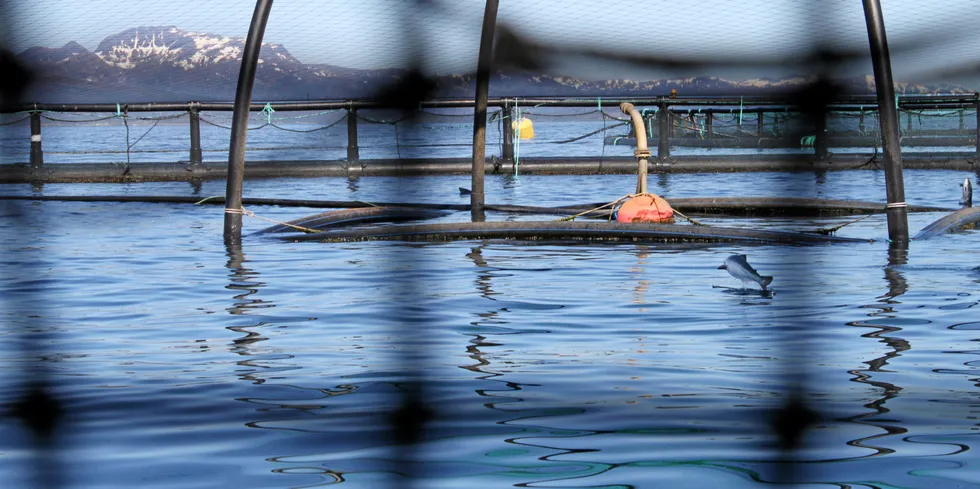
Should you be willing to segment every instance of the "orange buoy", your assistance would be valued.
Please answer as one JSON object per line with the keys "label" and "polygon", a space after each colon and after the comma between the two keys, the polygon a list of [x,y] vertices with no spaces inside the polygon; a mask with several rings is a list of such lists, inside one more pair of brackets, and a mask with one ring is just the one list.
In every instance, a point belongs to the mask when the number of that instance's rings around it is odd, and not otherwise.
{"label": "orange buoy", "polygon": [[664,198],[651,194],[647,194],[630,198],[622,204],[618,210],[616,221],[623,223],[639,222],[658,223],[674,223],[673,210]]}

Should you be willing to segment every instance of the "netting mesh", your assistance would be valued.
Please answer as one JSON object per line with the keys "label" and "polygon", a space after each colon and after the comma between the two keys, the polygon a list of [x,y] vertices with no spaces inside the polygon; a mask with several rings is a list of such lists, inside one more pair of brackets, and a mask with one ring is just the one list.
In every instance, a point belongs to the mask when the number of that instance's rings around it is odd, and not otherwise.
{"label": "netting mesh", "polygon": [[[675,78],[683,93],[699,94],[709,89],[735,91],[776,90],[782,82],[812,73],[807,56],[818,46],[849,54],[837,74],[851,79],[852,88],[868,91],[867,33],[860,2],[838,0],[816,4],[784,0],[775,2],[718,0],[691,5],[683,2],[587,1],[501,2],[498,24],[533,42],[553,48],[539,72],[495,76],[490,92],[496,96],[575,95],[663,95],[670,87],[651,81]],[[245,36],[252,13],[251,5],[223,0],[203,3],[180,0],[172,2],[102,0],[87,3],[84,10],[70,2],[46,1],[13,4],[6,29],[12,50],[46,77],[29,95],[28,101],[105,102],[231,100]],[[262,100],[366,99],[415,64],[437,79],[440,97],[471,97],[484,4],[480,1],[434,2],[369,0],[360,2],[276,1],[266,32],[255,95]],[[915,2],[895,0],[883,5],[898,83],[945,83],[942,87],[910,87],[914,91],[976,90],[976,25],[980,15],[973,2]],[[650,56],[649,63],[616,63],[602,53]],[[693,84],[682,79],[697,76],[752,83],[723,87],[724,82]],[[657,60],[682,60],[685,66],[666,66]]]}
{"label": "netting mesh", "polygon": [[[693,282],[660,266],[680,270],[678,248],[635,244],[636,262],[590,269],[614,254],[546,247],[541,255],[508,256],[486,240],[463,252],[477,273],[461,278],[459,262],[443,275],[426,268],[436,260],[418,247],[346,248],[299,258],[298,247],[234,243],[208,256],[212,236],[167,246],[158,234],[173,234],[181,214],[108,211],[92,221],[93,209],[54,208],[65,221],[96,222],[96,251],[48,234],[59,222],[4,204],[13,257],[7,260],[13,281],[9,377],[25,385],[2,388],[13,416],[29,428],[7,443],[33,447],[40,487],[60,487],[70,474],[57,464],[59,403],[49,382],[96,389],[89,403],[68,408],[96,418],[97,436],[69,442],[102,456],[85,443],[114,437],[109,421],[130,417],[142,443],[181,448],[215,439],[214,454],[242,448],[210,431],[186,432],[173,413],[214,413],[208,425],[239,421],[208,400],[231,398],[249,403],[247,430],[303,433],[262,458],[278,473],[323,474],[320,484],[344,482],[345,473],[366,486],[389,481],[356,479],[376,471],[408,487],[432,472],[447,486],[474,465],[439,465],[459,450],[497,458],[486,465],[510,485],[583,484],[625,487],[639,451],[656,466],[719,470],[718,439],[749,440],[725,458],[733,483],[796,483],[819,461],[847,464],[840,487],[864,484],[867,475],[854,465],[892,454],[899,439],[919,447],[908,451],[923,460],[921,433],[975,429],[958,410],[973,401],[969,387],[926,396],[909,387],[902,405],[883,406],[903,390],[884,368],[911,348],[898,334],[932,334],[911,306],[939,293],[911,294],[903,312],[907,250],[889,249],[888,263],[826,271],[840,248],[815,258],[801,247],[777,250],[770,259],[794,285],[775,307],[739,309],[761,303],[738,294],[694,311],[706,319],[669,346],[695,299]],[[683,98],[637,101],[652,148],[662,141],[673,155],[699,157],[767,152],[812,155],[819,147],[876,155],[882,139],[874,98],[828,112],[825,135],[798,105],[754,104],[740,94],[791,93],[825,72],[807,60],[818,46],[838,51],[838,81],[857,91],[870,91],[867,39],[860,3],[729,0],[700,2],[546,1],[501,4],[500,24],[540,51],[538,72],[494,72],[491,95],[512,98],[489,109],[487,139],[490,164],[504,155],[505,135],[513,136],[513,166],[492,168],[517,173],[521,157],[618,157],[632,164],[637,132],[609,96],[664,96],[675,88]],[[155,162],[186,162],[195,114],[178,105],[172,112],[129,112],[128,102],[231,101],[251,9],[248,1],[101,1],[85,3],[42,1],[15,5],[2,28],[16,53],[42,77],[25,102],[103,102],[116,111],[29,110],[0,115],[1,163],[33,163],[42,139],[29,123],[42,124],[47,163],[123,163]],[[283,110],[280,100],[369,99],[416,65],[439,83],[433,98],[471,97],[483,5],[482,1],[278,1],[273,9],[254,97],[271,103],[248,118],[248,160],[344,160],[355,143],[366,166],[383,159],[469,159],[473,143],[473,108]],[[886,4],[901,93],[973,91],[968,75],[957,85],[949,73],[968,73],[977,56],[969,46],[976,19],[971,2],[893,2]],[[194,322],[193,337],[174,348],[201,353],[226,339],[197,339],[204,322],[231,330],[232,375],[244,394],[203,383],[215,361],[199,360],[178,374],[155,363],[157,350],[174,344],[122,336],[119,365],[94,364],[112,347],[84,345],[62,321],[100,327],[115,314],[122,323],[171,331],[176,323]],[[972,94],[935,109],[901,99],[902,150],[954,145],[974,156],[977,145],[976,98]],[[801,179],[729,176],[712,180],[690,178],[690,192],[791,194],[825,184],[827,171]],[[198,115],[204,163],[228,162],[229,111],[205,110]],[[621,354],[628,371],[593,381],[588,374],[619,361],[576,359],[561,342],[520,343],[551,329],[612,358]],[[167,413],[140,419],[132,404],[114,402],[115,371],[152,386],[144,392]],[[375,196],[394,201],[446,200],[447,188],[389,179]],[[875,355],[843,349],[831,315],[852,305],[850,327],[868,328]],[[326,341],[365,304],[379,327],[355,332],[348,357],[330,355],[349,339]],[[562,297],[564,281],[582,284],[584,299],[569,308],[524,295],[508,277],[540,285],[541,296]],[[728,343],[713,351],[732,315],[760,329],[735,332],[765,339],[747,350]],[[135,480],[172,484],[190,470],[183,457],[152,479],[152,467],[131,467]],[[478,375],[473,406],[448,391],[462,369]],[[160,310],[181,301],[204,305],[185,317],[149,311],[143,296],[152,288]],[[172,463],[159,448],[134,456],[113,439],[108,448],[126,462]],[[822,437],[864,424],[848,441],[802,440],[820,408]],[[668,371],[682,369],[724,379],[693,387],[674,386]],[[103,287],[99,274],[137,274],[135,292]],[[366,260],[381,264],[367,273],[394,286],[364,287],[350,270]],[[443,360],[459,343],[444,340],[443,331],[466,339],[467,364],[460,368]],[[287,181],[269,192],[323,196],[319,180],[306,186]],[[631,311],[609,315],[593,312],[594,303],[616,300],[630,294]],[[144,252],[164,253],[157,267],[179,269],[171,284],[160,284]],[[855,286],[853,277],[881,268],[888,288]],[[291,263],[317,270],[308,282],[286,289]],[[902,416],[925,420],[940,408],[942,422],[908,434]],[[367,299],[326,304],[342,289],[372,288]],[[496,451],[463,442],[506,428]],[[842,307],[810,289],[814,278],[850,302]],[[533,192],[565,204],[572,191],[550,184]],[[590,175],[582,193],[596,200],[613,193]],[[578,308],[585,319],[570,326],[547,311]],[[927,356],[906,358],[934,375],[935,351],[918,346]],[[576,97],[577,108],[527,99],[539,95]],[[321,454],[348,441],[384,449],[364,453],[345,445],[336,457]],[[228,274],[203,280],[196,270],[220,261]],[[477,317],[439,314],[471,299]],[[625,348],[595,326],[607,323],[631,339]],[[304,317],[328,307],[321,328],[302,328]],[[535,137],[525,140],[510,124],[533,120]],[[825,380],[845,374],[848,388],[841,398]],[[370,355],[383,360],[361,372],[348,364]],[[679,291],[680,310],[667,310],[662,292]],[[715,95],[716,106],[681,102],[692,95]],[[663,170],[658,193],[682,181]],[[347,178],[352,198],[363,199],[358,176]],[[623,387],[618,378],[640,380],[641,373],[653,386]],[[510,321],[544,325],[548,330],[505,328]],[[534,382],[538,374],[557,379],[554,392]],[[257,456],[235,472],[266,470]],[[584,415],[586,432],[567,419],[572,412]],[[335,461],[354,458],[359,465],[335,471]],[[741,224],[780,227],[777,221],[746,220]],[[457,293],[460,282],[478,292],[468,298]],[[694,353],[687,363],[676,358],[687,344]],[[80,363],[104,376],[81,377]],[[947,294],[960,293],[964,278],[958,276]],[[241,445],[269,446],[249,435]],[[942,86],[914,86],[937,76]],[[440,331],[442,321],[469,325]],[[359,127],[356,141],[347,136],[352,121]],[[673,473],[664,483],[694,477]],[[344,261],[340,273],[323,264]],[[67,287],[82,291],[64,302]],[[627,401],[624,407],[591,396]],[[945,32],[921,34],[939,23]],[[427,399],[446,401],[428,411]],[[199,486],[214,480],[192,474]],[[214,288],[218,298],[196,298]],[[668,452],[695,445],[691,454]],[[502,458],[525,454],[527,463]]]}

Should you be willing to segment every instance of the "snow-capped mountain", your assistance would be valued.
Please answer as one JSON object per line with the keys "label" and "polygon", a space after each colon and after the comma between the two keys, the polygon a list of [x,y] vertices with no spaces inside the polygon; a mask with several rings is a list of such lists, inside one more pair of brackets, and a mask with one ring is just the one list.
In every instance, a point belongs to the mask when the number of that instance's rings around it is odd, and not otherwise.
{"label": "snow-capped mountain", "polygon": [[[171,26],[132,28],[105,38],[93,52],[73,41],[60,48],[32,47],[17,56],[41,75],[41,81],[27,94],[28,101],[61,103],[233,100],[245,39],[188,31]],[[653,96],[669,94],[672,89],[683,95],[748,95],[788,91],[812,81],[804,77],[732,81],[714,77],[698,77],[658,80],[613,79],[600,81],[587,81],[565,76],[542,74],[496,73],[491,82],[491,95],[500,97],[567,96]],[[360,70],[320,64],[304,64],[280,44],[264,43],[261,50],[253,96],[255,100],[362,99],[372,97],[381,87],[390,85],[406,72],[399,69]],[[437,79],[438,97],[472,97],[475,83],[472,75],[447,75]],[[899,93],[967,93],[972,91],[958,86],[931,86],[895,84]],[[859,93],[873,92],[875,86],[870,76],[842,81],[848,88]]]}

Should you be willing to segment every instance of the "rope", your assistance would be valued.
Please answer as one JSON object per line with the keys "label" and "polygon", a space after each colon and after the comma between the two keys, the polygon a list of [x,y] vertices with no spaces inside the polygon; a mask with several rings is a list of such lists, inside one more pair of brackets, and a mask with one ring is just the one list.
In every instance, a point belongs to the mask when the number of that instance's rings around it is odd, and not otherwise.
{"label": "rope", "polygon": [[307,130],[291,129],[280,126],[278,124],[272,123],[271,126],[277,129],[289,132],[300,133],[310,133],[324,130],[329,129],[333,127],[346,120],[347,116],[345,116],[334,122],[330,124],[312,129]]}
{"label": "rope", "polygon": [[[605,208],[614,206],[623,201],[638,195],[640,194],[627,194],[613,201],[591,209],[569,216],[557,219],[556,222],[571,221],[586,214],[601,210]],[[613,213],[611,209],[607,220],[611,221]]]}
{"label": "rope", "polygon": [[81,123],[98,122],[116,118],[118,115],[112,115],[104,117],[92,119],[81,120],[65,119],[61,119],[48,116],[42,113],[41,117],[47,120],[58,122],[77,123]]}
{"label": "rope", "polygon": [[328,110],[305,115],[293,116],[285,117],[287,116],[280,116],[277,118],[279,121],[294,120],[309,118],[319,116],[336,112],[339,110],[345,110],[343,109],[339,109],[335,110]]}
{"label": "rope", "polygon": [[603,128],[591,132],[583,135],[568,139],[564,140],[552,141],[543,141],[538,144],[565,144],[581,140],[594,135],[598,134],[607,130],[617,128],[629,124],[629,122],[623,122],[618,124],[611,126],[606,127],[605,122]]}
{"label": "rope", "polygon": [[522,118],[522,113],[519,104],[519,100],[515,97],[514,106],[517,118],[511,122],[511,128],[504,128],[513,132],[514,152],[514,175],[517,176],[518,172],[520,157],[520,148],[521,144],[520,131],[520,122]]}
{"label": "rope", "polygon": [[393,125],[395,135],[396,151],[399,159],[401,159],[402,158],[401,151],[400,139],[399,134],[397,122],[396,121]]}
{"label": "rope", "polygon": [[594,114],[597,113],[602,112],[601,107],[601,97],[599,97],[599,109],[583,112],[564,114],[550,114],[530,111],[524,112],[528,115],[533,115],[539,117],[550,117],[554,118],[567,117],[574,117]]}
{"label": "rope", "polygon": [[[126,132],[126,159],[127,169],[131,162],[130,148],[133,146],[129,144],[130,139],[130,129],[128,123],[128,117],[125,113],[120,116],[124,119],[123,120]],[[119,104],[117,104],[117,116],[119,113]]]}
{"label": "rope", "polygon": [[[473,117],[473,114],[469,113],[461,114],[449,114],[432,112],[423,110],[417,111],[422,114],[439,117],[461,118],[468,117]],[[501,111],[499,110],[491,114],[491,119]]]}
{"label": "rope", "polygon": [[159,124],[160,120],[156,120],[152,126],[142,135],[134,142],[128,146],[127,151],[137,144],[138,143],[151,131]]}
{"label": "rope", "polygon": [[211,196],[201,200],[194,203],[194,205],[200,205],[210,200],[220,198],[224,198],[224,196],[217,195],[219,196]]}
{"label": "rope", "polygon": [[[335,146],[326,145],[322,146],[300,146],[278,147],[261,147],[255,148],[247,146],[246,151],[250,152],[255,151],[273,151],[296,150],[340,149],[345,149],[347,146]],[[80,155],[87,154],[124,154],[127,150],[90,150],[68,151],[47,151],[46,149],[45,154],[76,154]],[[129,152],[134,154],[147,153],[182,153],[188,151],[185,149],[154,149],[150,150],[130,150]],[[202,152],[215,153],[229,151],[225,148],[223,149],[202,149]],[[360,146],[363,147],[374,148],[377,146]]]}
{"label": "rope", "polygon": [[888,203],[886,206],[886,211],[887,209],[898,208],[906,208],[908,203],[904,202],[896,202],[894,203]]}
{"label": "rope", "polygon": [[699,226],[703,226],[707,227],[708,225],[695,220],[674,209],[672,209],[673,213],[679,215],[690,222],[694,225]]}
{"label": "rope", "polygon": [[271,105],[268,101],[267,103],[259,113],[265,113],[267,120],[267,124],[274,125],[272,121],[272,115],[275,111]]}
{"label": "rope", "polygon": [[[606,117],[606,113],[602,110],[601,101],[601,97],[597,97],[597,109],[603,116],[602,118],[603,126],[602,130],[603,132],[607,130]],[[603,140],[601,144],[601,152],[598,165],[599,165],[599,171],[601,171],[604,158],[605,154],[605,141]]]}
{"label": "rope", "polygon": [[271,219],[256,215],[253,211],[249,211],[243,207],[238,209],[227,208],[223,209],[226,214],[239,214],[248,217],[254,217],[266,221],[281,225],[287,226],[308,234],[311,234],[319,232],[317,230]]}
{"label": "rope", "polygon": [[415,116],[412,114],[397,120],[387,121],[378,119],[374,119],[360,114],[355,112],[355,117],[358,119],[366,122],[378,124],[395,125],[399,123],[410,119]]}
{"label": "rope", "polygon": [[844,227],[855,223],[873,216],[877,214],[872,213],[852,221],[850,221],[835,227],[819,229],[812,232],[820,234],[829,235]]}
{"label": "rope", "polygon": [[[233,129],[229,126],[225,126],[210,121],[203,117],[199,117],[200,121],[213,126],[228,130]],[[250,131],[258,130],[270,125],[270,124],[266,123],[256,127],[247,127],[247,130]]]}
{"label": "rope", "polygon": [[30,119],[30,116],[29,116],[9,122],[4,123],[0,123],[0,127],[5,126],[16,124],[23,121]]}

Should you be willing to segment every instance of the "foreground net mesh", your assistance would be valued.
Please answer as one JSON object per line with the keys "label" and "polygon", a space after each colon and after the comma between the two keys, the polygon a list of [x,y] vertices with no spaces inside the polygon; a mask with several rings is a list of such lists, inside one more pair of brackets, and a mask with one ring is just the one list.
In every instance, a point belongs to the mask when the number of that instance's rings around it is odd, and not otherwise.
{"label": "foreground net mesh", "polygon": [[[829,110],[823,135],[799,104],[753,105],[752,95],[800,100],[812,82],[831,77],[849,92],[870,93],[867,39],[860,3],[729,0],[700,2],[544,1],[502,3],[499,24],[536,72],[514,52],[504,53],[492,76],[491,97],[509,97],[506,110],[493,106],[488,115],[488,156],[503,157],[505,136],[514,135],[514,171],[521,157],[633,157],[636,130],[609,100],[618,97],[662,98],[639,104],[652,145],[665,133],[673,155],[816,154],[817,146],[875,156],[882,139],[874,103]],[[1,4],[3,41],[38,78],[0,121],[4,164],[30,161],[31,117],[42,126],[49,163],[126,163],[187,161],[189,112],[129,112],[127,103],[232,100],[251,9],[240,2],[97,0],[85,4],[45,1]],[[539,461],[584,455],[596,449],[575,445],[587,435],[622,431],[633,440],[650,435],[709,432],[708,437],[754,438],[753,467],[724,466],[747,483],[797,483],[810,468],[798,462],[837,456],[803,436],[816,425],[865,424],[869,431],[848,439],[846,449],[866,449],[856,463],[894,452],[887,446],[905,433],[883,404],[900,394],[884,367],[911,347],[896,334],[909,324],[892,325],[899,298],[909,287],[901,271],[909,250],[893,249],[881,261],[888,293],[866,300],[850,326],[872,329],[862,337],[888,348],[865,363],[831,347],[817,349],[826,320],[810,312],[822,298],[798,292],[761,315],[769,344],[739,372],[716,370],[726,378],[708,400],[742,394],[757,418],[732,418],[719,409],[691,410],[688,397],[663,395],[656,413],[631,401],[610,409],[583,397],[620,387],[599,383],[582,387],[576,366],[559,352],[528,370],[548,376],[569,368],[568,396],[546,399],[549,409],[479,426],[489,432],[509,424],[521,431],[505,441],[517,448],[493,456],[531,453]],[[347,125],[356,121],[361,159],[468,159],[472,150],[473,109],[440,109],[411,105],[407,110],[275,110],[282,101],[375,99],[416,68],[436,84],[430,99],[472,98],[483,3],[478,1],[278,1],[272,14],[253,96],[268,108],[249,115],[248,160],[343,160],[348,153]],[[432,328],[457,291],[442,291],[414,246],[369,247],[395,285],[367,301],[380,313],[374,353],[385,357],[384,369],[324,386],[337,364],[321,365],[299,388],[311,398],[271,409],[267,399],[243,399],[263,420],[246,426],[279,429],[277,415],[297,413],[312,424],[341,415],[374,415],[369,433],[338,433],[305,424],[302,452],[318,453],[347,437],[383,448],[362,457],[368,470],[392,476],[382,481],[409,486],[442,459],[427,452],[435,424],[451,413],[477,424],[498,403],[506,410],[535,395],[533,378],[514,381],[508,354],[492,342],[503,312],[534,317],[541,304],[503,301],[492,283],[515,273],[545,273],[543,291],[555,291],[551,268],[510,269],[490,242],[475,242],[465,257],[473,262],[479,298],[495,302],[479,319],[453,317],[472,339],[464,349],[475,364],[463,368],[497,384],[477,387],[475,412],[426,404],[447,388],[434,374],[443,361],[434,356],[448,347]],[[56,387],[82,378],[69,369],[80,343],[63,332],[60,316],[45,309],[61,277],[43,276],[49,261],[62,259],[32,241],[55,226],[4,201],[4,227],[19,243],[4,264],[5,281],[18,284],[17,297],[5,297],[10,384],[3,387],[4,419],[19,426],[20,460],[36,477],[34,487],[70,487],[59,461],[61,428],[70,409]],[[978,13],[970,2],[895,2],[885,4],[900,94],[957,94],[958,101],[936,109],[906,104],[901,111],[902,149],[932,151],[937,145],[974,155],[977,143],[975,67]],[[180,284],[170,300],[193,301],[196,285],[225,293],[207,312],[234,319],[230,352],[242,356],[233,375],[237,384],[274,386],[309,357],[294,358],[259,343],[296,325],[334,285],[350,288],[353,276],[325,276],[278,299],[293,318],[271,315],[266,283],[242,243],[229,243],[221,254],[206,256],[197,249],[161,250],[189,275],[215,261],[228,270],[221,284]],[[609,473],[620,464],[506,468],[511,479],[541,470],[543,484],[601,484],[607,480],[574,479]],[[204,161],[227,161],[230,113],[206,110],[199,115]],[[969,389],[947,393],[948,405],[937,408],[931,397],[913,397],[924,419],[945,408],[937,433],[976,413]],[[847,283],[847,276],[826,276],[827,263],[814,263],[804,247],[783,249],[771,260],[802,277]],[[672,285],[646,279],[650,245],[628,248],[638,263],[624,275],[641,277],[631,294],[652,307],[641,320],[669,322],[644,298],[647,287]],[[181,387],[160,390],[161,404],[180,412],[213,409],[214,392],[187,397]],[[813,374],[845,364],[851,381],[875,392],[845,393],[843,402]],[[569,429],[560,421],[541,429],[541,417],[596,412],[589,433]],[[432,191],[405,180],[392,180],[385,198],[411,200]],[[116,106],[115,113],[38,108],[33,103],[102,103]],[[85,407],[112,422],[132,413],[97,398]],[[716,97],[717,105],[662,105],[675,89],[678,97]],[[144,266],[141,255],[130,263],[115,255],[91,274]],[[285,262],[293,248],[266,243],[265,265]],[[704,313],[720,323],[745,302],[740,297]],[[635,349],[662,348],[657,355],[670,356],[670,348],[642,330]],[[649,464],[673,465],[670,443],[638,445],[665,458]],[[561,108],[531,99],[544,96],[577,98],[585,106]],[[345,481],[346,474],[314,466],[324,485]],[[535,138],[523,139],[510,125],[523,119],[533,121]],[[104,222],[118,240],[131,239],[112,214]],[[517,439],[535,431],[548,431],[540,446]],[[849,402],[861,412],[843,419],[834,412]],[[606,271],[586,267],[581,287],[590,288],[592,277]],[[789,179],[763,181],[794,193]],[[620,328],[621,317],[588,317]],[[570,262],[602,261],[598,254],[582,259],[572,251]],[[717,469],[699,457],[686,467]],[[112,297],[98,314],[107,314],[120,299]],[[582,336],[581,341],[601,345],[610,339]],[[83,251],[70,262],[90,265]],[[88,305],[85,290],[72,300]],[[698,361],[684,368],[708,372]],[[156,250],[153,242],[127,247]],[[949,451],[964,447],[940,439]],[[5,103],[15,92],[3,84]],[[193,313],[196,322],[217,316]],[[356,392],[365,383],[379,391]]]}

